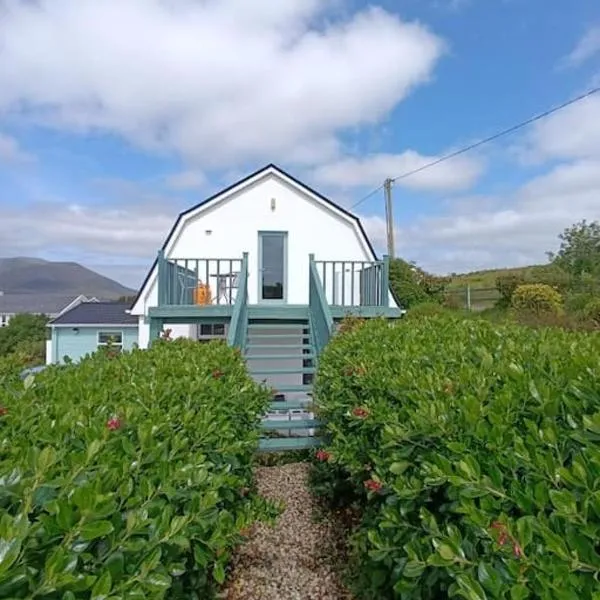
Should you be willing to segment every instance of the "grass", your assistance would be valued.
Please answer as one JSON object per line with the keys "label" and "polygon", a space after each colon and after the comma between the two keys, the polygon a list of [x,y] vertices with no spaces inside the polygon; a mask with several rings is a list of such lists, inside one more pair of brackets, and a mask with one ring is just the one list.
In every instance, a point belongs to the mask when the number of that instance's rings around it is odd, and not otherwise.
{"label": "grass", "polygon": [[456,274],[452,276],[449,286],[450,291],[456,290],[457,291],[464,290],[468,284],[473,289],[495,289],[496,281],[497,277],[511,275],[521,275],[525,277],[529,277],[540,271],[548,268],[548,265],[529,265],[531,266],[521,267],[496,269],[492,269],[477,271],[461,274]]}

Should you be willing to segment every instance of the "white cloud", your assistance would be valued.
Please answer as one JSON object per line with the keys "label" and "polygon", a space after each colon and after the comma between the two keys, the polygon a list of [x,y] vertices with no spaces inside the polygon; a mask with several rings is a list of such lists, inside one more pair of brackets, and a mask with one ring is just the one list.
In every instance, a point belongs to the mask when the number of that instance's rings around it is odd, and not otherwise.
{"label": "white cloud", "polygon": [[[351,188],[367,186],[374,187],[381,185],[386,178],[400,175],[419,168],[436,160],[438,156],[424,156],[411,150],[398,154],[376,154],[359,158],[349,157],[315,168],[314,177],[321,183],[342,188]],[[405,179],[399,179],[395,184],[417,190],[452,191],[466,189],[472,186],[483,170],[483,163],[477,159],[460,156],[430,168]]]}
{"label": "white cloud", "polygon": [[173,223],[177,215],[158,212],[107,208],[93,208],[75,204],[53,204],[47,203],[34,206],[18,207],[3,206],[0,222],[0,256],[41,254],[61,248],[65,252],[74,250],[81,254],[89,252],[126,259],[154,257]]}
{"label": "white cloud", "polygon": [[[566,227],[582,219],[600,220],[600,160],[584,159],[556,166],[547,173],[533,179],[509,195],[488,199],[480,208],[460,206],[442,216],[423,218],[413,224],[396,228],[397,255],[416,261],[425,268],[438,273],[459,272],[486,268],[525,265],[546,262],[546,251],[555,250],[558,244],[558,235]],[[381,246],[385,245],[385,224],[376,218],[367,221]]]}
{"label": "white cloud", "polygon": [[527,158],[535,160],[582,158],[589,157],[600,157],[600,93],[571,105],[536,123],[532,128],[526,139],[526,145],[524,152]]}
{"label": "white cloud", "polygon": [[[115,133],[145,148],[174,150],[209,169],[247,160],[266,160],[297,155],[302,162],[315,162],[336,153],[340,131],[379,122],[417,86],[427,82],[446,45],[420,23],[408,23],[375,6],[354,13],[342,0],[287,0],[281,3],[270,0],[133,0],[127,3],[120,0],[40,0],[28,3],[11,0],[4,3],[3,25],[0,34],[0,110],[12,110],[35,120],[82,132],[98,129]],[[311,148],[317,149],[315,158],[311,158]]]}
{"label": "white cloud", "polygon": [[166,181],[167,185],[173,189],[178,190],[187,190],[201,188],[206,184],[206,176],[200,170],[188,170],[168,176]]}
{"label": "white cloud", "polygon": [[582,64],[600,52],[600,25],[596,25],[589,28],[576,45],[572,52],[561,62],[562,66],[571,66],[575,67]]}
{"label": "white cloud", "polygon": [[34,162],[36,157],[24,151],[20,146],[17,140],[4,134],[0,133],[0,162],[3,162],[15,164],[24,164]]}

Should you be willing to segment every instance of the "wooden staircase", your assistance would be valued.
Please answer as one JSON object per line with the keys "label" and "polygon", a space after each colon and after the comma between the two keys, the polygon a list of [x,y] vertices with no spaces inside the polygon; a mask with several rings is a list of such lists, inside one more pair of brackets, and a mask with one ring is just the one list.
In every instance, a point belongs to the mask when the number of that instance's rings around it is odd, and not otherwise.
{"label": "wooden staircase", "polygon": [[291,308],[286,315],[286,309],[279,309],[277,317],[267,318],[263,317],[253,318],[249,314],[244,353],[250,373],[257,382],[264,382],[275,391],[269,411],[262,420],[263,435],[260,442],[260,450],[264,452],[278,452],[313,448],[321,445],[317,433],[321,424],[312,413],[312,384],[318,360],[311,329],[308,306]]}

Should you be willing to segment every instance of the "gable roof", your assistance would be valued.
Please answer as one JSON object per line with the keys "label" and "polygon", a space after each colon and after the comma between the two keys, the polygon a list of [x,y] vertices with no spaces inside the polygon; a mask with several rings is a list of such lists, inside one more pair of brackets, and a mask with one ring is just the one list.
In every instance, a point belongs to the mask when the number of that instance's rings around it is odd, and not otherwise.
{"label": "gable roof", "polygon": [[4,293],[0,295],[0,314],[19,314],[23,313],[32,314],[58,315],[81,296],[75,295],[43,294],[29,293]]}
{"label": "gable roof", "polygon": [[[229,186],[190,208],[180,213],[165,240],[161,248],[164,252],[178,228],[180,224],[189,214],[214,202],[227,193],[264,173],[271,171],[275,172],[290,180],[297,185],[316,197],[325,204],[329,206],[355,222],[374,260],[378,259],[376,252],[359,218],[353,213],[339,205],[288,173],[273,163],[270,163]],[[138,301],[149,280],[157,264],[157,259],[155,259],[136,295],[134,300],[129,308],[132,309]]]}
{"label": "gable roof", "polygon": [[138,318],[126,312],[129,307],[129,303],[107,302],[83,302],[58,317],[48,324],[52,326],[56,326],[98,325],[133,326],[138,324]]}

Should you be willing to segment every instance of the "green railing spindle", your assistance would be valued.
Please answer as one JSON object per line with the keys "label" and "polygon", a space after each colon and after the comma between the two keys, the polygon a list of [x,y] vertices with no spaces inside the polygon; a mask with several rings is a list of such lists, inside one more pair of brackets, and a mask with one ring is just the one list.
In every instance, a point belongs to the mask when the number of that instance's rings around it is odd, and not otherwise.
{"label": "green railing spindle", "polygon": [[239,285],[228,332],[228,344],[243,350],[245,346],[248,322],[248,287],[247,283],[248,275],[248,253],[243,253],[242,265],[239,276]]}
{"label": "green railing spindle", "polygon": [[318,357],[331,337],[334,325],[332,316],[316,266],[313,253],[309,255],[309,313],[311,324],[311,329],[314,340],[315,350]]}
{"label": "green railing spindle", "polygon": [[333,306],[366,306],[389,307],[389,258],[385,255],[381,261],[314,261],[315,270],[319,279],[326,301]]}

